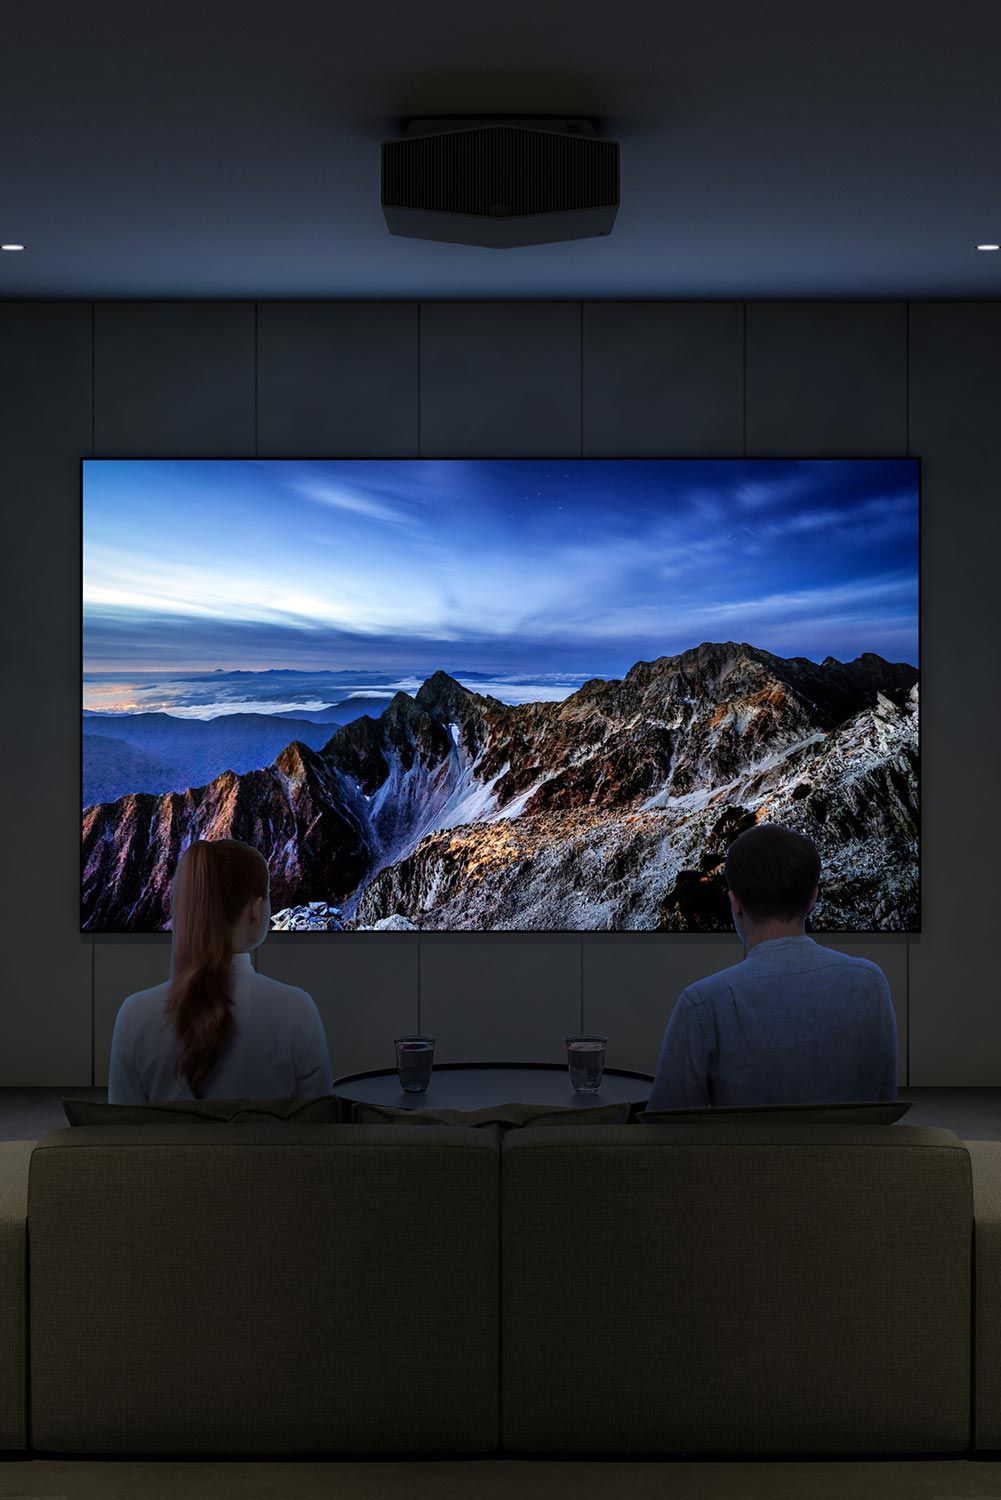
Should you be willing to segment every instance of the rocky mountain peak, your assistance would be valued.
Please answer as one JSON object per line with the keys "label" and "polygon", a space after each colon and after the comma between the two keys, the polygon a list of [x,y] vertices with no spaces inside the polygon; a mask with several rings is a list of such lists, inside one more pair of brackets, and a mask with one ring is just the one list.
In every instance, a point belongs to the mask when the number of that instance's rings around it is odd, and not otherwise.
{"label": "rocky mountain peak", "polygon": [[310,762],[315,760],[314,753],[301,741],[293,740],[280,752],[273,763],[275,769],[283,775],[294,779],[303,777],[307,769],[307,757]]}
{"label": "rocky mountain peak", "polygon": [[416,694],[415,701],[420,708],[439,722],[464,721],[476,702],[476,695],[464,687],[453,677],[443,671],[436,671],[422,683]]}
{"label": "rocky mountain peak", "polygon": [[707,641],[674,655],[667,655],[648,661],[637,662],[626,675],[624,681],[645,686],[654,681],[676,677],[716,680],[736,664],[744,662],[757,664],[772,659],[765,653],[745,643]]}
{"label": "rocky mountain peak", "polygon": [[423,682],[417,694],[418,701],[438,694],[442,692],[468,695],[468,690],[453,676],[443,670],[437,670]]}
{"label": "rocky mountain peak", "polygon": [[689,648],[674,659],[682,666],[693,664],[705,667],[722,667],[739,658],[758,660],[767,654],[745,642],[728,641],[721,642],[704,641],[693,648]]}
{"label": "rocky mountain peak", "polygon": [[476,693],[466,688],[447,673],[440,671],[435,673],[422,684],[416,695],[416,702],[436,724],[444,726],[454,724],[459,726],[463,745],[469,754],[475,757],[486,742],[488,731],[485,716],[489,713],[503,713],[504,705],[492,696]]}
{"label": "rocky mountain peak", "polygon": [[401,690],[396,692],[380,717],[385,726],[416,727],[424,715],[424,709],[409,694]]}
{"label": "rocky mountain peak", "polygon": [[451,738],[447,730],[422,704],[405,692],[398,690],[378,719],[360,718],[345,726],[332,736],[323,753],[326,760],[360,781],[367,791],[374,775],[381,782],[388,769],[388,757],[395,751],[404,770],[410,770],[416,755],[426,767],[440,762],[451,749]]}

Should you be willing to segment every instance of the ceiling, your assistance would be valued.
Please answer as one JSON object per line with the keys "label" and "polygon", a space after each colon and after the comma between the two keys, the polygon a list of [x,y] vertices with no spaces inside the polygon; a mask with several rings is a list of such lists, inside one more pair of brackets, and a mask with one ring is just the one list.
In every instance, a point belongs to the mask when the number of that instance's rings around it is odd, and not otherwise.
{"label": "ceiling", "polygon": [[[466,298],[1001,297],[1001,254],[976,251],[978,241],[1001,241],[1001,0],[604,0],[373,0],[350,8],[343,0],[13,0],[5,9],[0,55],[0,241],[24,242],[23,254],[0,253],[0,297]],[[466,114],[584,116],[621,145],[621,208],[609,238],[508,250],[437,244],[390,236],[379,203],[380,145],[414,117]]]}

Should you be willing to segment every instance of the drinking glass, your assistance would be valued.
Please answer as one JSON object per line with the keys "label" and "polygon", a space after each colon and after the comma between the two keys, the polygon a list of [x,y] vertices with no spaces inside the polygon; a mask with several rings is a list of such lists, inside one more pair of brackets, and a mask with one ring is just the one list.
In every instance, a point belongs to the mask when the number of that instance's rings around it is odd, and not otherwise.
{"label": "drinking glass", "polygon": [[571,1085],[577,1094],[595,1095],[600,1089],[605,1063],[606,1036],[588,1035],[567,1037],[566,1042]]}
{"label": "drinking glass", "polygon": [[435,1038],[417,1035],[395,1037],[397,1068],[401,1087],[404,1092],[423,1092],[427,1089],[432,1073]]}

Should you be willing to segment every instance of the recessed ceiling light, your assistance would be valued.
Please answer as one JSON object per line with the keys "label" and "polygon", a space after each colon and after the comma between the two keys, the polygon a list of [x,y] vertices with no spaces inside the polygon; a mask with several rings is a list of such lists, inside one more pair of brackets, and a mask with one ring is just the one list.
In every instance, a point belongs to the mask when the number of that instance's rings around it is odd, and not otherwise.
{"label": "recessed ceiling light", "polygon": [[25,247],[23,244],[13,243],[7,243],[0,245],[0,251],[16,252],[23,251]]}
{"label": "recessed ceiling light", "polygon": [[983,243],[976,246],[977,251],[997,251],[1001,249],[1001,245],[994,243]]}

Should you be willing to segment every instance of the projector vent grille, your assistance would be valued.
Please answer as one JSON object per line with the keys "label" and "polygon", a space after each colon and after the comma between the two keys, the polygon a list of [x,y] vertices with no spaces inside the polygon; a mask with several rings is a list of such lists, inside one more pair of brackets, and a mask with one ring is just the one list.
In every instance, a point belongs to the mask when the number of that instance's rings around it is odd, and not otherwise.
{"label": "projector vent grille", "polygon": [[500,126],[384,143],[382,147],[382,200],[384,205],[500,218],[617,205],[619,200],[619,143]]}

